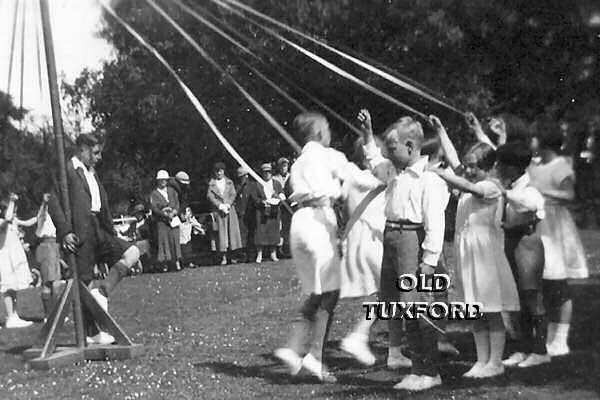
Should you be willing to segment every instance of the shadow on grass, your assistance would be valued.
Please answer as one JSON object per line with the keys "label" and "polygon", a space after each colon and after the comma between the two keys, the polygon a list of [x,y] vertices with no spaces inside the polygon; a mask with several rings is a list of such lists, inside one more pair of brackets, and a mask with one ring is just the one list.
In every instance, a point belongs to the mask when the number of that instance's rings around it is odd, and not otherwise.
{"label": "shadow on grass", "polygon": [[19,345],[21,346],[17,346],[4,350],[5,355],[6,354],[15,355],[20,355],[26,350],[32,348],[32,346],[30,345]]}
{"label": "shadow on grass", "polygon": [[317,378],[308,375],[300,374],[296,376],[292,376],[287,373],[283,365],[240,365],[229,362],[222,362],[210,361],[212,362],[197,363],[193,364],[194,368],[210,368],[213,372],[223,374],[228,376],[240,378],[258,378],[266,380],[275,385],[313,384],[318,382]]}

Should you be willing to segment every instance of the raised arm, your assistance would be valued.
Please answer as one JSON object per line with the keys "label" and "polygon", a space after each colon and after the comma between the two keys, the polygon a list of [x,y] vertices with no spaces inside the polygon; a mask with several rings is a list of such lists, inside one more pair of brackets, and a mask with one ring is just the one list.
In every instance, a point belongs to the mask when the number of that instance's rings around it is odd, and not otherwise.
{"label": "raised arm", "polygon": [[12,193],[9,195],[9,199],[7,207],[5,212],[4,219],[9,222],[12,222],[15,217],[14,210],[16,201],[18,200],[18,195],[14,194],[16,193]]}
{"label": "raised arm", "polygon": [[496,151],[496,146],[486,134],[484,133],[480,123],[473,113],[469,112],[466,115],[467,124],[470,130],[475,136],[478,141],[486,143],[490,145]]}
{"label": "raised arm", "polygon": [[373,126],[371,120],[371,115],[367,109],[361,109],[357,118],[359,127],[363,135],[363,151],[367,162],[371,170],[383,183],[393,177],[385,172],[389,170],[394,170],[394,168],[391,161],[387,159],[381,154],[381,150],[377,145],[373,136]]}
{"label": "raised arm", "polygon": [[15,218],[15,221],[16,225],[24,227],[30,227],[36,224],[38,219],[36,218],[38,217],[33,217],[27,220],[21,220],[17,218]]}
{"label": "raised arm", "polygon": [[355,186],[361,190],[368,190],[373,189],[383,184],[379,179],[378,179],[369,171],[362,170],[353,163],[349,162],[343,154],[333,150],[330,157],[332,160],[335,159],[335,175],[343,182],[348,182],[352,185]]}
{"label": "raised arm", "polygon": [[456,175],[446,170],[438,168],[435,168],[430,170],[436,173],[444,180],[450,185],[464,192],[471,193],[476,196],[482,198],[485,196],[485,192],[483,188],[471,182],[466,179]]}
{"label": "raised arm", "polygon": [[458,154],[456,150],[449,137],[445,128],[438,117],[431,115],[430,118],[430,122],[433,126],[437,133],[440,139],[440,144],[450,167],[455,171],[461,164]]}
{"label": "raised arm", "polygon": [[564,179],[561,182],[558,189],[540,189],[540,191],[543,195],[554,199],[567,201],[571,201],[575,199],[574,185],[575,181],[573,176],[569,176]]}

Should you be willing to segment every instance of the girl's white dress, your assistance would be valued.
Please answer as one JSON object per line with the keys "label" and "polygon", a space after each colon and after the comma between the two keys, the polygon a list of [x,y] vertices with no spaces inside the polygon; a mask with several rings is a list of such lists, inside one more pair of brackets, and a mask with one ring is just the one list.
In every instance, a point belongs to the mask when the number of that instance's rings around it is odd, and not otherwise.
{"label": "girl's white dress", "polygon": [[349,163],[344,154],[311,141],[303,147],[301,154],[291,168],[290,181],[293,192],[290,201],[299,203],[300,208],[293,214],[290,231],[290,243],[292,256],[303,293],[319,295],[326,292],[341,290],[341,259],[337,244],[338,228],[336,216],[332,204],[342,196],[341,184],[348,181],[362,190],[369,190],[381,184],[372,174],[360,170],[355,164]]}
{"label": "girl's white dress", "polygon": [[[584,249],[578,231],[571,214],[567,207],[568,202],[544,196],[546,217],[538,224],[537,229],[541,236],[544,247],[545,262],[543,275],[543,279],[554,280],[560,280],[570,278],[586,278],[589,272]],[[575,177],[571,161],[564,157],[558,157],[547,164],[532,164],[528,170],[532,185],[542,192],[546,189],[557,190],[565,179]]]}
{"label": "girl's white dress", "polygon": [[[369,296],[379,291],[381,268],[383,253],[383,232],[385,225],[385,217],[384,213],[385,203],[385,192],[383,191],[372,200],[348,233],[344,246],[344,254],[342,263],[340,298]],[[362,190],[351,184],[346,183],[342,186],[348,215],[352,213],[369,192],[369,190]]]}
{"label": "girl's white dress", "polygon": [[[9,223],[6,227],[0,230],[0,292],[4,293],[9,290],[17,291],[27,289],[32,281],[31,275],[26,255],[19,237],[18,227],[14,223]],[[0,222],[5,221],[0,218]]]}
{"label": "girl's white dress", "polygon": [[499,188],[493,181],[484,180],[475,184],[483,189],[485,197],[479,198],[469,193],[462,193],[457,207],[455,243],[457,258],[457,288],[461,289],[463,301],[467,303],[479,302],[483,304],[483,312],[517,311],[520,309],[517,288],[509,265],[504,252],[504,234],[501,227],[502,213],[504,205],[502,194]]}

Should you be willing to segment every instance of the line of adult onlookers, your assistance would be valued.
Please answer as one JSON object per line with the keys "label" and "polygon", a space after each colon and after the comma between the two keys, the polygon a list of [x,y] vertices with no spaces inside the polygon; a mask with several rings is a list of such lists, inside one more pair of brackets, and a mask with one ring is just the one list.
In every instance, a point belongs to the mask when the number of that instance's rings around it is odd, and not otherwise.
{"label": "line of adult onlookers", "polygon": [[221,265],[243,261],[261,262],[267,257],[276,262],[282,256],[289,256],[287,241],[291,216],[288,208],[282,206],[282,202],[286,200],[285,188],[289,177],[289,160],[279,158],[277,174],[273,174],[272,164],[267,162],[261,165],[260,172],[264,185],[252,179],[244,167],[237,168],[235,183],[225,176],[225,165],[219,162],[215,165],[213,178],[209,183],[207,197],[211,204],[214,220],[215,230],[211,240],[211,248],[220,254]]}

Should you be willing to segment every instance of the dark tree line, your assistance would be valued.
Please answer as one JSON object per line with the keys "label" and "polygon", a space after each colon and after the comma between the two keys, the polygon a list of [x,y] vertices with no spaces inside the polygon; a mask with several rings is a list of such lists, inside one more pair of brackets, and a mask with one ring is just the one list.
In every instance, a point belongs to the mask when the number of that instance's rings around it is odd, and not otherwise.
{"label": "dark tree line", "polygon": [[[570,122],[574,131],[581,130],[591,116],[598,114],[599,60],[600,9],[593,1],[581,0],[483,2],[478,0],[412,0],[393,2],[382,0],[360,1],[242,0],[247,4],[306,33],[320,37],[336,47],[361,54],[420,82],[459,109],[473,111],[482,119],[495,113],[508,112],[518,115],[531,124],[542,119]],[[86,101],[95,126],[105,132],[107,145],[100,171],[112,201],[125,203],[142,197],[148,190],[158,169],[165,168],[174,173],[182,169],[191,175],[196,198],[201,199],[213,163],[218,160],[226,161],[231,176],[236,166],[169,74],[138,42],[107,13],[101,35],[116,48],[117,58],[104,65],[101,71],[85,71],[74,85],[62,85],[73,106]],[[318,106],[278,78],[270,68],[280,72],[351,121],[361,107],[368,107],[374,116],[375,130],[379,131],[406,112],[327,70],[211,1],[184,0],[204,15],[205,10],[250,38],[252,47],[269,65],[269,69],[254,61],[169,1],[161,0],[160,4],[284,126],[288,126],[298,110],[247,70],[238,60],[245,59],[279,84],[308,108],[319,110]],[[210,65],[157,13],[144,0],[130,0],[115,3],[118,14],[149,40],[178,71],[206,108],[217,125],[238,151],[254,166],[294,152],[225,78]],[[435,113],[446,123],[458,142],[467,135],[462,117],[391,84],[304,40],[284,35],[426,114]],[[346,150],[351,148],[353,136],[344,125],[330,119],[335,133],[335,146]]]}

